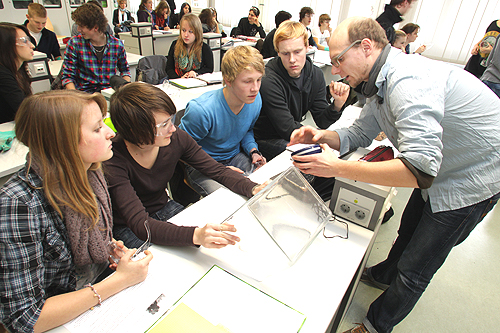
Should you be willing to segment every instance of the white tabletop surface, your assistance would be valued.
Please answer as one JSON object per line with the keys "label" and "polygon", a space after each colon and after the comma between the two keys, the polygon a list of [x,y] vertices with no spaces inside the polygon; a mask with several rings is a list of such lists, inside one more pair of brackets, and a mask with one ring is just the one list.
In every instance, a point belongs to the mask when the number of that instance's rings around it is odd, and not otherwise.
{"label": "white tabletop surface", "polygon": [[[187,89],[181,89],[176,87],[172,85],[163,85],[161,84],[156,86],[166,92],[170,96],[176,107],[178,111],[184,109],[189,101],[200,96],[204,93],[210,91],[222,88],[222,84],[218,84],[208,85],[203,87]],[[110,98],[114,92],[114,89],[110,88],[101,91],[102,95],[109,101]]]}
{"label": "white tabletop surface", "polygon": [[[201,275],[214,264],[218,265],[307,316],[307,319],[300,332],[324,332],[328,327],[363,257],[374,232],[354,224],[349,224],[349,240],[344,240],[339,238],[327,239],[320,234],[293,266],[283,269],[279,266],[269,275],[259,273],[259,281],[248,275],[254,275],[243,267],[240,261],[241,257],[233,253],[238,251],[236,246],[220,250],[214,250],[203,248],[197,250],[189,249],[181,254],[182,250],[165,247],[154,246],[172,255],[183,257],[185,266],[195,267]],[[217,191],[175,216],[171,222],[183,225],[203,225],[210,222],[221,222],[227,217],[232,214],[239,205],[244,203],[244,199],[226,190],[230,195],[221,191]],[[291,165],[289,152],[285,151],[251,176],[254,181],[261,182],[287,168]],[[327,230],[335,235],[345,233],[344,226],[336,223],[327,225]],[[259,223],[254,220],[247,222],[254,223]],[[246,240],[242,239],[242,246]],[[261,276],[265,277],[259,282]],[[243,252],[248,250],[243,247]],[[265,261],[266,257],[259,260]]]}
{"label": "white tabletop surface", "polygon": [[[305,314],[307,318],[300,333],[317,333],[326,331],[360,263],[373,236],[373,232],[354,224],[349,223],[349,240],[339,238],[327,239],[320,233],[310,246],[292,266],[280,266],[262,278],[256,279],[251,277],[252,272],[241,264],[241,259],[256,263],[269,261],[263,256],[250,258],[252,251],[235,245],[219,250],[189,247],[169,247],[153,245],[151,250],[156,259],[169,267],[169,273],[164,276],[162,281],[167,285],[172,286],[169,297],[178,298],[209,270],[212,265],[216,264],[239,277],[250,284],[298,311]],[[170,221],[179,225],[204,225],[208,223],[220,223],[242,205],[246,199],[226,189],[220,189],[174,216]],[[260,182],[288,168],[291,164],[289,152],[287,150],[250,176],[256,181]],[[333,234],[345,234],[345,226],[337,223],[326,225],[327,232]],[[230,306],[230,290],[214,287],[214,297],[227,297]],[[255,227],[260,227],[256,219],[234,221],[241,226],[246,223],[253,223]],[[65,328],[59,327],[52,332],[66,332]],[[241,244],[248,241],[240,232]],[[253,243],[259,243],[259,239],[252,239]],[[262,271],[261,267],[256,266],[255,270]]]}
{"label": "white tabletop surface", "polygon": [[[0,154],[0,178],[7,176],[14,173],[20,169],[25,163],[26,159],[26,155],[30,149],[21,143],[15,138],[9,151]],[[8,131],[14,129],[14,121],[0,124],[0,131]]]}
{"label": "white tabletop surface", "polygon": [[[52,77],[56,77],[59,73],[61,69],[64,60],[54,60],[48,62],[49,67]],[[126,53],[127,60],[129,64],[130,67],[135,66],[137,65],[139,60],[145,56],[131,53]]]}

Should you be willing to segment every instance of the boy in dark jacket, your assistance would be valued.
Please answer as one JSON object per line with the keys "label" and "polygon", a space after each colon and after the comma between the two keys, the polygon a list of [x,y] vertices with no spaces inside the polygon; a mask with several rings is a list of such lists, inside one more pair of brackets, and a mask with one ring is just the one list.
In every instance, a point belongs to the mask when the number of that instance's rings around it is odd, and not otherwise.
{"label": "boy in dark jacket", "polygon": [[317,126],[325,129],[339,119],[350,90],[349,86],[339,82],[331,82],[330,87],[330,92],[335,101],[330,105],[327,101],[324,75],[320,68],[316,67],[306,55],[308,44],[308,35],[306,29],[301,23],[290,21],[284,21],[277,30],[274,39],[274,44],[279,56],[270,60],[266,66],[266,74],[263,78],[260,91],[263,103],[260,115],[254,127],[254,135],[260,150],[268,161],[284,151],[293,131],[301,127],[301,122],[305,114],[310,111]]}

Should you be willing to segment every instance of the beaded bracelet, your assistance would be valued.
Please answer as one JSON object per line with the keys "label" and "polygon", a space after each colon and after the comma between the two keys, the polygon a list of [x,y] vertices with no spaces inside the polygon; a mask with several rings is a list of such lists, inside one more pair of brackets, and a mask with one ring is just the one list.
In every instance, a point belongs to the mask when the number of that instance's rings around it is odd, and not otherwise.
{"label": "beaded bracelet", "polygon": [[[93,291],[94,295],[94,297],[97,297],[98,299],[98,304],[96,306],[100,306],[102,303],[102,299],[101,297],[94,287],[94,286],[89,283],[83,287],[88,287]],[[95,306],[92,306],[90,309],[91,310],[93,310]]]}

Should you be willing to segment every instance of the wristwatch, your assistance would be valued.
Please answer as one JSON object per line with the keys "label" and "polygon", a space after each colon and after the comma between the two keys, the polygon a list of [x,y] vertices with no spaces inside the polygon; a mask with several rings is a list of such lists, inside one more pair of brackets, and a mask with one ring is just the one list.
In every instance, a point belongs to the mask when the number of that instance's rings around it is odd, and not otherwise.
{"label": "wristwatch", "polygon": [[261,156],[262,156],[262,153],[261,152],[257,150],[252,150],[254,151],[250,152],[250,155],[252,158],[253,154],[257,154]]}

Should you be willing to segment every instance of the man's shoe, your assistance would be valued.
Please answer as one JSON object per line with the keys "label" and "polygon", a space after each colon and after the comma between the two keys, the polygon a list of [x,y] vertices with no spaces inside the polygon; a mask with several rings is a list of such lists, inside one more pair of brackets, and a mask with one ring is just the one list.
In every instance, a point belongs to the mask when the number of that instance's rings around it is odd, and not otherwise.
{"label": "man's shoe", "polygon": [[362,274],[360,280],[361,281],[367,284],[382,290],[384,291],[389,288],[389,285],[384,284],[379,282],[374,279],[369,270],[371,267],[370,268],[366,268],[364,269]]}
{"label": "man's shoe", "polygon": [[355,323],[359,326],[353,327],[353,328],[348,330],[342,333],[370,333],[366,328],[364,324]]}

